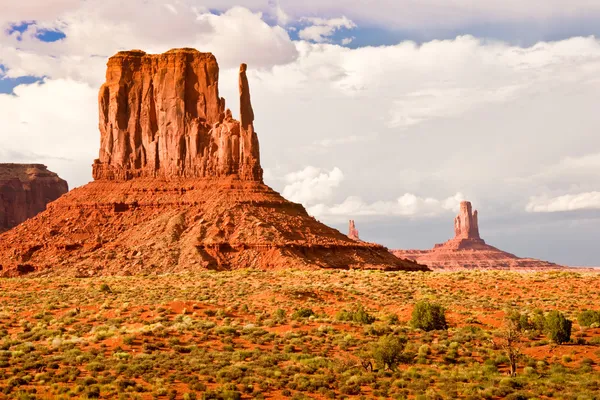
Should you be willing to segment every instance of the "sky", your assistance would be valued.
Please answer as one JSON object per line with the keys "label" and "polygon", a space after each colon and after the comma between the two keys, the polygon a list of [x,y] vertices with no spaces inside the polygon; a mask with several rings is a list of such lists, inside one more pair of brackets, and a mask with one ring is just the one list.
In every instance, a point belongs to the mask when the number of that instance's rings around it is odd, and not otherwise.
{"label": "sky", "polygon": [[193,47],[216,55],[221,69],[219,89],[236,115],[237,107],[237,70],[240,63],[247,63],[266,182],[292,201],[301,203],[318,219],[346,233],[348,219],[355,219],[362,239],[383,244],[393,249],[426,249],[453,237],[453,220],[461,200],[470,200],[479,212],[481,235],[488,243],[515,254],[576,266],[600,266],[600,112],[600,2],[596,0],[479,0],[377,0],[373,1],[211,0],[0,0],[0,162],[42,162],[75,187],[91,181],[91,163],[99,155],[97,96],[108,57],[121,50],[142,49],[153,54],[180,47]]}

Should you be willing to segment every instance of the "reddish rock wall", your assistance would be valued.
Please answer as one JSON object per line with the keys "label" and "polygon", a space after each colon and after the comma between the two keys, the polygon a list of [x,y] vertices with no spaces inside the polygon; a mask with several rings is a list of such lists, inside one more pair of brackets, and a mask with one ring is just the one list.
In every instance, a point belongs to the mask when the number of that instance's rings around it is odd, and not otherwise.
{"label": "reddish rock wall", "polygon": [[202,53],[192,49],[175,49],[163,54],[149,55],[142,51],[121,52],[109,59],[105,84],[101,87],[99,95],[99,106],[101,142],[99,157],[94,163],[93,174],[95,180],[127,180],[139,177],[162,177],[209,178],[233,175],[245,180],[262,181],[258,139],[253,126],[254,117],[251,104],[245,64],[241,66],[239,75],[240,87],[241,123],[233,119],[230,111],[225,108],[225,100],[219,97],[218,81],[219,77],[219,68],[215,57],[209,53]]}
{"label": "reddish rock wall", "polygon": [[47,170],[46,165],[36,164],[0,164],[0,232],[10,229],[45,210],[47,204],[57,199],[68,191],[68,184],[54,173]]}

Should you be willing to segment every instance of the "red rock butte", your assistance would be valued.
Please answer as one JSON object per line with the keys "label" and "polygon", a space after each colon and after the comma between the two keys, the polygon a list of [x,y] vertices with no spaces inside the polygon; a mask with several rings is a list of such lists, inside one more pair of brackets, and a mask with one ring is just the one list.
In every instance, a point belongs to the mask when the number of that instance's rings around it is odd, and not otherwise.
{"label": "red rock butte", "polygon": [[108,61],[106,80],[99,93],[100,146],[99,158],[93,164],[94,182],[73,190],[50,205],[46,211],[0,236],[0,276],[60,274],[71,276],[87,276],[182,272],[206,268],[220,270],[239,268],[277,269],[284,268],[353,268],[415,271],[428,269],[412,261],[398,259],[383,246],[355,241],[310,217],[302,206],[288,201],[263,183],[258,138],[254,129],[254,118],[245,64],[241,65],[239,74],[240,120],[234,120],[218,90],[219,68],[214,55],[190,49],[177,49],[158,55],[150,55],[138,50],[118,53]]}
{"label": "red rock butte", "polygon": [[460,211],[454,222],[455,237],[442,244],[436,244],[432,250],[393,250],[392,253],[398,257],[413,260],[419,263],[424,264],[435,270],[480,269],[504,269],[527,270],[554,269],[561,269],[565,267],[552,263],[535,259],[525,258],[520,258],[512,254],[505,252],[487,244],[480,236],[479,229],[478,212],[472,210],[471,202],[463,201],[460,205]]}
{"label": "red rock butte", "polygon": [[231,111],[225,108],[225,99],[219,97],[219,70],[216,58],[211,53],[201,53],[192,49],[177,49],[158,55],[149,55],[141,51],[121,52],[109,59],[105,83],[100,89],[99,104],[101,143],[99,159],[95,161],[93,171],[94,180],[125,180],[142,177],[216,178],[233,175],[243,180],[262,181],[258,140],[253,124],[254,120],[245,63],[241,66],[239,76],[240,104],[240,121],[233,120]]}
{"label": "red rock butte", "polygon": [[41,164],[0,164],[0,232],[10,229],[45,210],[48,204],[68,192],[68,184],[56,174],[48,170],[46,166]]}

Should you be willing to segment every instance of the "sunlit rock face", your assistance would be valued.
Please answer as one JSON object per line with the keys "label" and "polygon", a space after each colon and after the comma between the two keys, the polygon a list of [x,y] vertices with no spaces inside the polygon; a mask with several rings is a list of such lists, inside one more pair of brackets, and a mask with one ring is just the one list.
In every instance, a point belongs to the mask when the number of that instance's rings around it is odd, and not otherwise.
{"label": "sunlit rock face", "polygon": [[99,91],[99,109],[101,141],[99,159],[95,161],[93,173],[95,180],[127,180],[141,177],[184,178],[213,178],[233,175],[243,180],[263,181],[258,139],[254,129],[254,119],[245,64],[241,65],[239,75],[240,121],[233,119],[230,110],[226,109],[225,100],[219,96],[219,69],[216,58],[212,54],[190,49],[175,49],[163,54],[149,55],[142,51],[121,52],[109,59],[105,83]]}

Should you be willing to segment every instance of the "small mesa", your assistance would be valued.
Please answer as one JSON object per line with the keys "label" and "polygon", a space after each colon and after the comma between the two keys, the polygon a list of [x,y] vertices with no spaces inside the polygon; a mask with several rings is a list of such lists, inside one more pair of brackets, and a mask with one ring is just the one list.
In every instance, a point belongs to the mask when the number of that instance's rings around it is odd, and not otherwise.
{"label": "small mesa", "polygon": [[10,229],[35,216],[46,209],[48,203],[54,201],[64,194],[68,192],[68,184],[56,174],[48,170],[46,166],[41,164],[23,164],[5,163],[0,165],[0,233]]}

